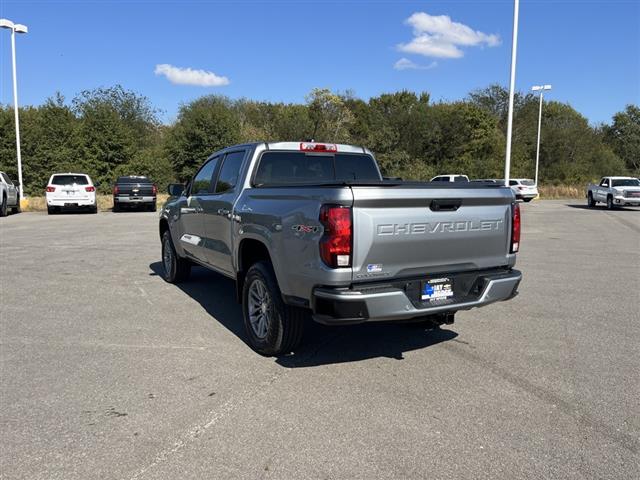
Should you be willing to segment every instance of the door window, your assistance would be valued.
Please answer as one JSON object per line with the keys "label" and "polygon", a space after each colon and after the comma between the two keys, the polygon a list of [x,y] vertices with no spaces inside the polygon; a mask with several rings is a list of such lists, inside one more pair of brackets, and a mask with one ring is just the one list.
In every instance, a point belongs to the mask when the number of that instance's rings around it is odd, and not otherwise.
{"label": "door window", "polygon": [[238,151],[226,154],[215,187],[215,193],[222,193],[234,190],[238,180],[240,171],[245,154],[245,151]]}
{"label": "door window", "polygon": [[190,195],[205,195],[211,192],[212,180],[218,161],[218,156],[208,161],[199,171],[194,178],[191,187]]}
{"label": "door window", "polygon": [[601,183],[601,186],[604,187],[608,187],[609,185],[609,180],[607,179],[603,179]]}
{"label": "door window", "polygon": [[0,175],[4,181],[7,185],[12,185],[12,182],[7,175],[3,172]]}

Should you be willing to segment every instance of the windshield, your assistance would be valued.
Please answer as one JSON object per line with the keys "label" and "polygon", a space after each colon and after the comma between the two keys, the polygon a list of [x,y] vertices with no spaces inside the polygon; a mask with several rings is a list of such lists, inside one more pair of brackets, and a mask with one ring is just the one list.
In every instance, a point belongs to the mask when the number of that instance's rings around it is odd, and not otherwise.
{"label": "windshield", "polygon": [[612,187],[633,186],[640,186],[640,180],[638,179],[617,179],[619,180],[614,179],[613,181],[612,179]]}
{"label": "windshield", "polygon": [[254,183],[258,186],[269,185],[285,185],[319,183],[335,181],[350,181],[354,180],[365,181],[382,181],[373,158],[369,155],[363,154],[348,154],[344,153],[330,154],[315,154],[292,151],[270,151],[263,154],[260,160]]}
{"label": "windshield", "polygon": [[54,175],[51,181],[51,184],[56,185],[71,185],[75,184],[80,185],[88,185],[88,180],[87,176],[83,175]]}

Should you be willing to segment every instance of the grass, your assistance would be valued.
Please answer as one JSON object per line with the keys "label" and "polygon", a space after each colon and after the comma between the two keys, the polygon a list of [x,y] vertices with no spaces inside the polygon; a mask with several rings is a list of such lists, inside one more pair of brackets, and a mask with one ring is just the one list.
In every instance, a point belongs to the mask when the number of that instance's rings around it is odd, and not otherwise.
{"label": "grass", "polygon": [[586,186],[584,185],[539,185],[540,199],[581,199],[585,198]]}
{"label": "grass", "polygon": [[[36,212],[47,211],[45,197],[28,197],[28,204],[23,209],[23,211]],[[113,207],[113,195],[97,195],[98,211],[111,211]],[[168,194],[157,194],[157,202],[158,206],[163,205],[168,198]]]}

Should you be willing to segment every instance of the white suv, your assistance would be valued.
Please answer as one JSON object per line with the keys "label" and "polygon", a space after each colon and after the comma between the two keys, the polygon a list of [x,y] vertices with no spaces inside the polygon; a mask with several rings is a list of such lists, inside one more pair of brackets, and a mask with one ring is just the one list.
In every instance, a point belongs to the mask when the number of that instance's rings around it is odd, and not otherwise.
{"label": "white suv", "polygon": [[535,183],[532,179],[510,179],[509,184],[516,197],[516,199],[520,199],[526,202],[529,202],[538,196],[539,194],[537,187]]}
{"label": "white suv", "polygon": [[91,179],[88,175],[80,173],[59,173],[52,175],[46,188],[46,196],[47,210],[49,214],[62,210],[64,208],[84,208],[88,209],[93,213],[97,213],[96,189]]}

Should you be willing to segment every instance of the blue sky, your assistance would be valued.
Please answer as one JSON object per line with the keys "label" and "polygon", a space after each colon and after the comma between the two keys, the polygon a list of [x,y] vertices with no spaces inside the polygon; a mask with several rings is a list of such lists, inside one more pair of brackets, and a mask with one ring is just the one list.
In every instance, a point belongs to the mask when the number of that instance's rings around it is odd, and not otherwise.
{"label": "blue sky", "polygon": [[[20,104],[39,104],[59,90],[69,99],[82,90],[119,83],[149,97],[167,123],[175,119],[179,104],[209,93],[271,101],[300,102],[314,86],[337,90],[351,89],[362,98],[402,89],[430,92],[433,100],[463,99],[469,91],[494,83],[509,84],[513,1],[335,1],[161,1],[28,1],[1,0],[0,16],[28,26],[30,32],[17,38]],[[554,84],[549,98],[570,103],[593,123],[606,122],[628,103],[640,104],[640,1],[521,1],[517,85],[522,91],[537,83]],[[12,104],[9,33],[0,30],[0,103]],[[201,82],[209,86],[175,84],[179,82]],[[204,72],[184,72],[188,68]]]}

